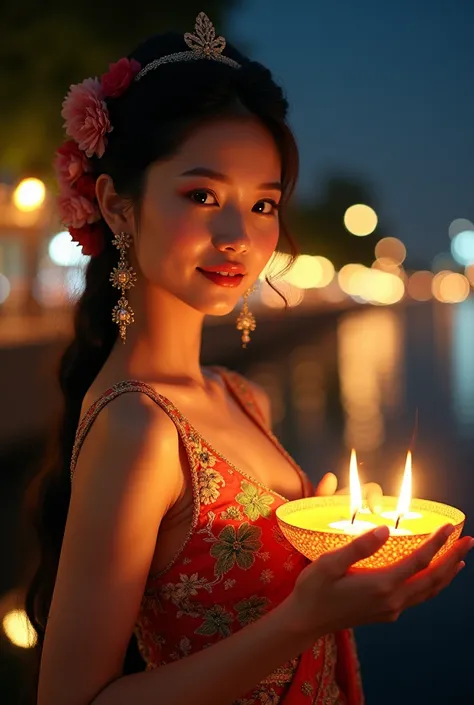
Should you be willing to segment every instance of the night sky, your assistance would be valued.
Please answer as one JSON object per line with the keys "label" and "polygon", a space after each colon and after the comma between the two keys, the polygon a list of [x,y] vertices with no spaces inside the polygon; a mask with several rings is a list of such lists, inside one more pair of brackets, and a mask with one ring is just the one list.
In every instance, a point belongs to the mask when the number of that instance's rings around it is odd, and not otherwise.
{"label": "night sky", "polygon": [[449,250],[448,226],[453,219],[462,217],[474,220],[474,0],[291,0],[243,0],[242,7],[235,11],[228,22],[227,35],[254,58],[267,65],[284,87],[291,104],[291,122],[296,132],[302,155],[300,194],[318,193],[326,173],[337,171],[360,177],[372,184],[380,201],[382,215],[388,218],[394,235],[401,238],[407,246],[410,260],[429,266],[436,253]]}

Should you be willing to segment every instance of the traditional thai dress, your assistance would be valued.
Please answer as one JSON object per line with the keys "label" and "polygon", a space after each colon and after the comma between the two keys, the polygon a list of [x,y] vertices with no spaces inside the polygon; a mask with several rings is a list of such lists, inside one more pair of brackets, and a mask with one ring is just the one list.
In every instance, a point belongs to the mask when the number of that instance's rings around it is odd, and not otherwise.
{"label": "traditional thai dress", "polygon": [[[104,393],[86,412],[78,428],[71,464],[72,472],[84,438],[101,409],[122,393],[144,393],[160,406],[174,422],[187,455],[192,480],[193,508],[192,525],[178,553],[163,571],[149,575],[135,630],[141,654],[149,671],[183,658],[225,639],[279,605],[291,592],[298,576],[309,562],[285,540],[278,526],[274,511],[287,500],[235,466],[207,442],[170,400],[158,394],[148,385],[139,381],[129,380],[118,383]],[[364,702],[354,641],[350,630],[321,637],[307,650],[282,665],[235,701],[235,705],[359,705]],[[300,476],[303,497],[311,483],[269,430],[250,387],[241,375],[217,368],[228,390],[254,422],[271,440]]]}

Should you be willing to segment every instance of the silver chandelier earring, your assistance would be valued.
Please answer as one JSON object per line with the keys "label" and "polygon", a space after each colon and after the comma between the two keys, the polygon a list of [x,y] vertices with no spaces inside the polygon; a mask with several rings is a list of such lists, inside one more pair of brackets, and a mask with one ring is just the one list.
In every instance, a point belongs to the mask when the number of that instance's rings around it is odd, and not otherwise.
{"label": "silver chandelier earring", "polygon": [[125,232],[120,232],[111,243],[119,249],[120,255],[118,266],[113,268],[110,278],[113,287],[121,290],[121,296],[118,301],[112,312],[112,319],[119,327],[119,332],[121,338],[124,344],[126,340],[127,327],[134,322],[134,313],[124,293],[134,286],[137,279],[137,275],[127,260],[126,253],[132,243],[132,239],[131,235]]}
{"label": "silver chandelier earring", "polygon": [[248,302],[248,298],[254,290],[253,287],[245,292],[243,299],[243,307],[237,319],[236,326],[237,330],[242,331],[241,341],[242,339],[242,347],[245,348],[250,341],[250,332],[253,332],[256,328],[256,320],[253,314],[249,311]]}

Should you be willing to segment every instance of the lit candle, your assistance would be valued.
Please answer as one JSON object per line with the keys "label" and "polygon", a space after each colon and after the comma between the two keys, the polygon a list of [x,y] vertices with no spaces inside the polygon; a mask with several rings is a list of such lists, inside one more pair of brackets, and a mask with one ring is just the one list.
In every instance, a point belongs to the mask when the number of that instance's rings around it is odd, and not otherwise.
{"label": "lit candle", "polygon": [[412,456],[411,451],[408,451],[406,461],[403,479],[397,507],[395,511],[386,511],[381,514],[382,517],[391,520],[395,522],[394,530],[398,531],[400,523],[402,519],[408,519],[413,520],[422,518],[422,514],[410,511],[410,506],[412,494]]}
{"label": "lit candle", "polygon": [[[328,507],[326,512],[323,510],[317,514],[317,526],[326,529],[344,533],[350,535],[358,535],[375,528],[378,524],[368,521],[357,519],[357,515],[362,511],[362,492],[358,473],[356,451],[352,450],[350,462],[349,480],[350,492],[350,510],[349,517],[347,517],[347,508],[341,506],[335,510],[333,507]],[[314,528],[316,517],[313,512],[304,509],[292,515],[292,523],[301,528]]]}
{"label": "lit candle", "polygon": [[[357,563],[354,567],[377,568],[386,566],[409,555],[435,531],[447,523],[452,523],[455,529],[438,555],[448,550],[460,536],[466,516],[456,508],[436,502],[420,499],[412,499],[412,456],[408,451],[401,489],[399,497],[383,496],[381,502],[383,510],[381,514],[372,514],[370,510],[362,509],[362,494],[357,469],[356,456],[354,450],[351,455],[350,474],[350,497],[341,495],[311,497],[281,504],[276,511],[277,520],[284,535],[293,546],[310,560],[314,560],[328,551],[337,549],[351,541],[357,535],[381,525],[389,524],[390,536],[382,548],[373,555]],[[357,518],[360,513],[364,516],[364,521]]]}

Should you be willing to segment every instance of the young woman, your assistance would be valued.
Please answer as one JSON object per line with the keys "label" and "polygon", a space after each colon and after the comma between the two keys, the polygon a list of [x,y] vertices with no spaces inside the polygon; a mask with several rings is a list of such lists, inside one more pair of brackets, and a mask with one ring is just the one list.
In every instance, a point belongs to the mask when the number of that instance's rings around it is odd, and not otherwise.
{"label": "young woman", "polygon": [[[378,550],[387,538],[387,528],[378,529],[311,564],[293,549],[278,531],[274,512],[281,503],[315,493],[309,481],[270,433],[269,402],[261,389],[225,369],[201,367],[199,357],[203,316],[228,314],[243,295],[245,304],[237,322],[245,344],[254,326],[245,296],[286,234],[283,214],[297,177],[297,148],[286,121],[287,103],[268,70],[225,45],[205,15],[199,15],[194,34],[154,36],[103,76],[72,87],[62,107],[69,141],[58,151],[59,207],[72,236],[90,256],[85,290],[77,307],[74,339],[64,355],[59,374],[65,404],[56,460],[44,477],[38,515],[42,559],[28,594],[28,613],[37,631],[42,652],[37,705],[231,705],[362,704],[363,698],[350,627],[397,617],[401,611],[432,596],[452,580],[471,544],[464,538],[438,562],[429,564],[451,531],[447,526],[409,559],[382,572],[353,574],[350,565]],[[328,476],[315,491],[334,492],[334,478]]]}

